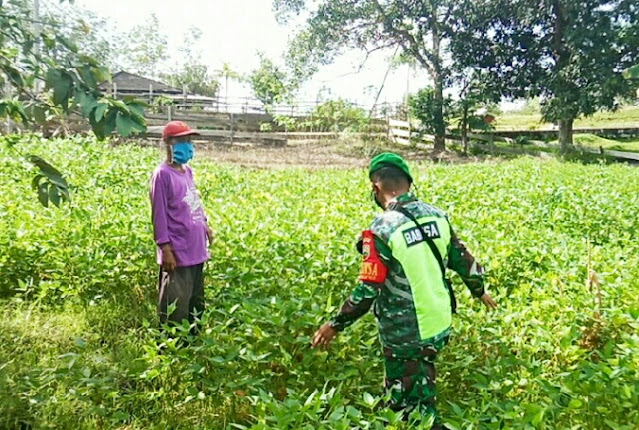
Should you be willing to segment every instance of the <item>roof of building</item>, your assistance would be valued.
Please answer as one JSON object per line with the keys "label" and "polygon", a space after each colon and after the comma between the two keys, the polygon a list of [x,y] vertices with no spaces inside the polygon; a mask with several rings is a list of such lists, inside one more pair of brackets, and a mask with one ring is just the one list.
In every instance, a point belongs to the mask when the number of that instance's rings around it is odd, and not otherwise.
{"label": "roof of building", "polygon": [[182,89],[176,88],[159,81],[151,79],[132,73],[121,71],[112,75],[112,82],[101,85],[102,89],[111,89],[115,83],[118,92],[144,93],[148,93],[151,87],[154,93],[175,94],[181,94],[183,93]]}

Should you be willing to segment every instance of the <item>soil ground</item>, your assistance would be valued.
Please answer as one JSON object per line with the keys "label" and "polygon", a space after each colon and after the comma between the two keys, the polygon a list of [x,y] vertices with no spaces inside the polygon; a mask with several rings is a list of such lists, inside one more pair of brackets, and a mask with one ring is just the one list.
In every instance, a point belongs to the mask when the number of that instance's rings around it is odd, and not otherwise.
{"label": "soil ground", "polygon": [[359,168],[367,166],[373,155],[384,151],[392,151],[400,154],[411,161],[422,160],[450,163],[464,163],[485,160],[486,156],[464,156],[453,149],[440,154],[434,154],[432,150],[408,148],[399,146],[391,146],[385,143],[375,142],[347,141],[289,141],[288,145],[280,147],[248,144],[236,145],[208,145],[198,153],[216,161],[237,164],[243,167],[262,168],[279,168],[295,166],[310,168],[324,168],[328,167],[345,168]]}

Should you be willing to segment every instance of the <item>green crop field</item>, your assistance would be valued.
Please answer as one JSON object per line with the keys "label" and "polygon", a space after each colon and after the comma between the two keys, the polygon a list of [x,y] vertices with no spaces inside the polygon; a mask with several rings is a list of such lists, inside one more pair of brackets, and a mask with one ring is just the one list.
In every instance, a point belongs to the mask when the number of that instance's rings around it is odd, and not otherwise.
{"label": "green crop field", "polygon": [[[196,179],[217,237],[206,272],[208,309],[203,318],[203,332],[186,347],[179,347],[171,334],[162,355],[155,346],[164,339],[158,331],[154,305],[157,274],[148,197],[148,178],[161,156],[156,150],[124,145],[112,147],[80,138],[56,141],[25,140],[16,146],[21,152],[42,155],[64,171],[71,185],[72,203],[59,209],[41,207],[30,184],[35,172],[0,140],[0,428],[167,429],[409,429],[392,411],[377,407],[382,393],[383,364],[373,316],[368,315],[340,336],[327,352],[309,349],[312,332],[338,308],[356,282],[359,260],[353,244],[377,211],[369,197],[369,186],[364,169],[251,169],[199,159],[194,164]],[[454,279],[460,305],[454,321],[454,338],[438,359],[439,411],[451,429],[636,429],[639,422],[639,230],[639,169],[621,165],[586,165],[522,158],[509,161],[448,165],[412,164],[420,198],[447,211],[459,234],[487,268],[489,288],[501,307],[490,314]],[[589,264],[601,282],[591,291],[587,283]]]}

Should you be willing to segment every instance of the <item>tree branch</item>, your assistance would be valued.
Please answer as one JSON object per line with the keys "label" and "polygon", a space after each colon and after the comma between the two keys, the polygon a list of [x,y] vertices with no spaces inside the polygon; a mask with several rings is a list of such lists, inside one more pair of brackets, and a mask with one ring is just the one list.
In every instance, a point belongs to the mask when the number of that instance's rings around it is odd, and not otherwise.
{"label": "tree branch", "polygon": [[435,69],[427,57],[420,52],[419,44],[413,35],[412,35],[406,30],[397,28],[393,25],[392,21],[385,12],[383,7],[378,0],[372,0],[385,26],[393,33],[401,37],[408,47],[401,43],[403,49],[413,54],[420,64],[432,75],[434,75]]}

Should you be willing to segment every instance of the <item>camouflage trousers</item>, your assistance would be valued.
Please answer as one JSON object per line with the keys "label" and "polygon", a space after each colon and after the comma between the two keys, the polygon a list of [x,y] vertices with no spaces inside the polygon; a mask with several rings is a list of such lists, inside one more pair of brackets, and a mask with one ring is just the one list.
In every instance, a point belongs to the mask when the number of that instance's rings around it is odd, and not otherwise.
{"label": "camouflage trousers", "polygon": [[439,350],[428,347],[399,355],[388,348],[384,348],[385,366],[385,390],[390,396],[389,407],[394,410],[404,410],[407,418],[415,409],[425,419],[431,416],[438,422],[435,405],[436,397],[436,388],[435,384],[436,378],[435,359]]}

